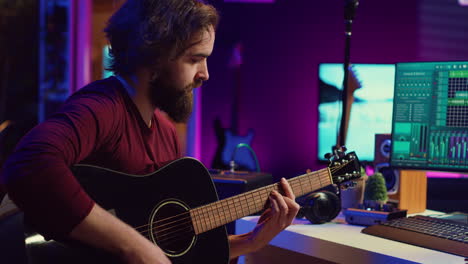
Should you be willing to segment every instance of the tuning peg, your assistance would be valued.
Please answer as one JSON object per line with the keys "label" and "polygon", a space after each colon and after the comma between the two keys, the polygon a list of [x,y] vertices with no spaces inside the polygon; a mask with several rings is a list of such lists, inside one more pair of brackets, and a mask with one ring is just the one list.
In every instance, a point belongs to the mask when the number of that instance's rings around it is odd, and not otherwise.
{"label": "tuning peg", "polygon": [[324,156],[325,159],[330,160],[333,155],[330,153],[326,153]]}

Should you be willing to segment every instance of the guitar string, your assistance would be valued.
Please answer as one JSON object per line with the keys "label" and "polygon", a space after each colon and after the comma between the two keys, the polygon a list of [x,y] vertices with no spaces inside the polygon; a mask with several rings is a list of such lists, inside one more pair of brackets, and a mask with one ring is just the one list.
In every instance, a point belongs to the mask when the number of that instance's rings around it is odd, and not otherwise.
{"label": "guitar string", "polygon": [[[187,235],[190,231],[190,235],[192,235],[193,227],[189,224],[191,223],[190,221],[183,223],[186,224],[182,227],[177,227],[177,230],[165,234],[161,234],[161,230],[158,231],[158,234],[156,234],[157,238],[157,242],[160,244],[168,242],[172,240],[170,243],[181,239]],[[220,224],[213,223],[211,223],[215,225],[220,226]],[[296,182],[295,185],[299,184],[299,182]],[[174,236],[173,233],[176,232]]]}
{"label": "guitar string", "polygon": [[[175,226],[161,230],[162,229],[156,230],[158,234],[157,235],[158,239],[156,239],[160,242],[165,242],[165,240],[167,240],[174,238],[175,237],[170,235],[175,232],[177,232],[176,237],[180,235],[178,234],[182,232],[181,230],[186,229],[190,229],[184,232],[185,233],[193,231],[191,224],[191,221],[188,221],[178,225],[177,227]],[[217,221],[213,222],[215,223],[211,222],[210,223],[216,226],[220,226],[223,225],[215,222]],[[296,183],[292,185],[297,188],[300,183],[301,182],[296,182]],[[168,230],[173,231],[173,232],[169,232],[165,234],[162,234],[163,232]],[[187,218],[183,219],[179,219],[178,221],[184,220],[187,219]],[[170,229],[178,228],[175,230],[170,230]],[[170,236],[166,239],[165,236]],[[244,208],[241,205],[240,208]],[[181,224],[184,227],[180,227]]]}
{"label": "guitar string", "polygon": [[[174,232],[170,232],[166,234],[163,235],[157,234],[158,237],[157,242],[161,245],[166,242],[173,243],[173,241],[177,241],[183,238],[187,235],[188,231],[190,234],[190,236],[194,236],[193,235],[192,231],[194,231],[192,225],[190,225],[191,221],[189,221],[184,224],[186,224],[185,227],[182,228],[178,227]],[[164,236],[169,236],[165,238],[160,238]],[[183,229],[187,229],[188,227],[188,230],[182,231]],[[174,236],[173,233],[176,232],[176,233]],[[168,242],[171,241],[172,239],[172,242]]]}
{"label": "guitar string", "polygon": [[[191,223],[190,221],[179,223],[178,222],[191,219],[189,218],[191,217],[184,217],[171,222],[165,224],[161,226],[161,225],[158,226],[156,231],[161,233],[178,227],[178,226]],[[227,221],[227,218],[222,216],[223,211],[218,210],[223,208],[223,204],[220,204],[219,206],[208,208],[212,210],[211,215],[217,216],[218,221],[222,221],[222,219],[226,219]],[[236,203],[233,209],[235,209],[237,213],[237,211],[245,211],[245,206],[240,205]],[[256,204],[256,201],[248,201],[248,206],[252,205],[253,208]],[[213,221],[209,221],[209,224],[214,225],[218,225],[217,221]],[[188,212],[185,212],[185,214],[181,214],[181,216],[187,216]],[[169,225],[173,225],[166,228],[160,228],[163,227],[167,226]],[[208,217],[202,217],[205,219]],[[224,204],[226,204],[225,201]]]}
{"label": "guitar string", "polygon": [[[148,226],[152,224],[157,224],[155,225],[162,226],[167,225],[172,223],[174,222],[170,222],[165,224],[158,224],[160,223],[168,220],[174,218],[179,217],[179,216],[188,214],[190,212],[185,212],[178,215],[175,215],[164,219],[158,220],[152,223],[143,225],[134,228],[137,230]],[[270,186],[264,186],[267,187],[274,188],[279,184],[274,184],[276,185],[272,187]],[[208,207],[208,205],[204,205],[206,206],[204,206],[198,208]],[[333,171],[336,171],[340,169],[338,169],[333,169]],[[142,232],[147,231],[149,230],[147,228],[147,230],[143,230]],[[292,181],[294,180],[296,179],[292,179]],[[178,221],[173,221],[176,222]],[[196,209],[198,209],[197,207]]]}
{"label": "guitar string", "polygon": [[[170,230],[173,231],[166,234],[163,236],[166,236],[170,235],[175,232],[179,233],[181,229],[180,227],[181,225],[189,228],[189,232],[193,231],[192,227],[193,229],[192,221],[188,221],[178,224],[176,224],[172,226],[162,230],[157,230],[157,227],[155,230],[157,231],[152,234],[155,234],[156,232],[160,232],[156,235],[161,236],[163,235],[160,234],[164,231]],[[190,217],[186,217],[175,221],[164,224],[167,225],[173,224],[175,223],[183,220],[190,219]],[[210,221],[208,222],[214,226],[212,227],[223,225],[221,224],[217,224],[215,219],[215,222]],[[151,229],[147,229],[147,230],[140,231],[138,232],[145,233],[149,233]],[[185,212],[184,213],[177,215],[179,216],[186,215],[190,212]],[[167,221],[167,219],[163,219],[158,221],[152,222],[155,223],[162,221]],[[147,224],[139,227],[138,228],[144,227],[149,225],[151,224]],[[172,236],[168,238],[165,240],[174,238],[174,236]],[[292,184],[300,184],[300,182],[295,182]],[[171,218],[178,217],[176,216],[172,216],[174,217],[169,217]],[[335,171],[337,170],[333,169],[331,169]],[[218,211],[218,215],[220,215],[219,213]],[[274,185],[273,188],[275,187]],[[209,208],[212,209],[214,208]],[[215,212],[210,212],[213,213]],[[162,241],[164,240],[159,240]]]}
{"label": "guitar string", "polygon": [[[155,221],[153,224],[157,224],[159,227],[175,223],[182,220],[179,219],[175,221],[163,224],[161,222],[167,221],[174,218],[179,217],[179,216],[188,214],[190,212],[185,212],[178,215],[173,215],[175,216],[170,217]],[[138,229],[146,227],[151,224],[147,224],[135,228],[135,229],[139,230]],[[296,182],[294,178],[293,181],[293,184],[300,184],[300,182]],[[242,206],[237,204],[235,204],[236,209],[238,207],[242,208]],[[274,188],[277,186],[268,186],[266,187]],[[216,209],[216,210],[221,207],[218,207],[214,208],[209,208],[212,209]],[[258,194],[258,190],[256,193]],[[260,196],[263,197],[263,196],[264,195]],[[202,208],[201,206],[200,208]],[[219,212],[218,213],[219,215]]]}

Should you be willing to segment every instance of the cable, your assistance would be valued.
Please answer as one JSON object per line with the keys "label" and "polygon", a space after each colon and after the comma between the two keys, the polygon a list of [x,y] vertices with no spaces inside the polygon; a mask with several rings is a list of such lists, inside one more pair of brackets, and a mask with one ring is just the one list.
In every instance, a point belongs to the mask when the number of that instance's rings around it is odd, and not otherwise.
{"label": "cable", "polygon": [[253,157],[255,162],[256,170],[257,172],[261,172],[258,160],[256,154],[252,148],[248,144],[244,143],[239,143],[234,150],[232,155],[231,158],[230,164],[231,170],[231,172],[233,172],[235,168],[235,154],[236,154],[238,149],[244,147],[248,149]]}

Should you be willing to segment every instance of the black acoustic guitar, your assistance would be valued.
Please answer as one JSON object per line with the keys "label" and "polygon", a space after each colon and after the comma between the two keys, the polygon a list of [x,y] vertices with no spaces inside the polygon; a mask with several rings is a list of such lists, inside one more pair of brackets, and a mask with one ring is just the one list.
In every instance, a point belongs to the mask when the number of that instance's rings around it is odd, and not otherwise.
{"label": "black acoustic guitar", "polygon": [[[229,248],[226,231],[224,225],[238,219],[258,212],[265,208],[271,190],[281,191],[278,183],[270,185],[219,201],[215,187],[208,171],[199,161],[191,158],[182,158],[171,163],[151,174],[140,176],[130,175],[102,168],[85,165],[76,165],[73,169],[75,175],[89,195],[99,204],[133,227],[159,246],[174,263],[229,263]],[[293,192],[299,196],[332,184],[340,184],[360,177],[358,160],[354,153],[350,153],[336,160],[329,167],[289,179]],[[72,248],[74,253],[66,252],[61,255],[70,257],[68,263],[76,263],[71,260],[83,263],[115,263],[103,260],[107,257],[84,249],[56,243],[54,251],[59,251]],[[36,246],[27,245],[32,253],[41,251]],[[45,261],[34,261],[31,263],[57,263],[50,260]],[[32,256],[32,258],[45,258],[43,253],[42,256]],[[45,257],[51,257],[48,252]],[[49,241],[48,246],[53,246]]]}

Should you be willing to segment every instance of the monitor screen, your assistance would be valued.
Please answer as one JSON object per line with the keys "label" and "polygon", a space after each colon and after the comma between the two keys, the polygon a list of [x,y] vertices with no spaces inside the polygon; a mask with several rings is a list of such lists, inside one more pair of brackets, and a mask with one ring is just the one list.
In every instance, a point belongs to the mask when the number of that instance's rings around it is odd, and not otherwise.
{"label": "monitor screen", "polygon": [[113,74],[113,72],[108,70],[109,67],[111,63],[111,57],[109,49],[110,49],[110,45],[105,45],[102,50],[102,58],[103,56],[102,63],[102,69],[103,67],[102,74],[102,78],[106,78],[112,76]]}
{"label": "monitor screen", "polygon": [[396,68],[395,91],[393,117],[391,163],[393,167],[415,169],[451,171],[468,171],[468,61],[462,62],[425,62],[397,63]]}
{"label": "monitor screen", "polygon": [[[352,104],[349,124],[345,143],[348,150],[355,151],[361,161],[373,161],[374,157],[375,134],[391,133],[391,125],[395,71],[395,64],[366,64],[360,63],[352,65],[352,74],[358,82],[357,88],[354,92],[354,103]],[[341,98],[342,84],[344,76],[343,64],[335,63],[321,63],[318,68],[319,72],[319,110],[318,137],[318,160],[324,160],[324,154],[331,152],[331,148],[336,144],[337,136],[339,132],[341,113]]]}

